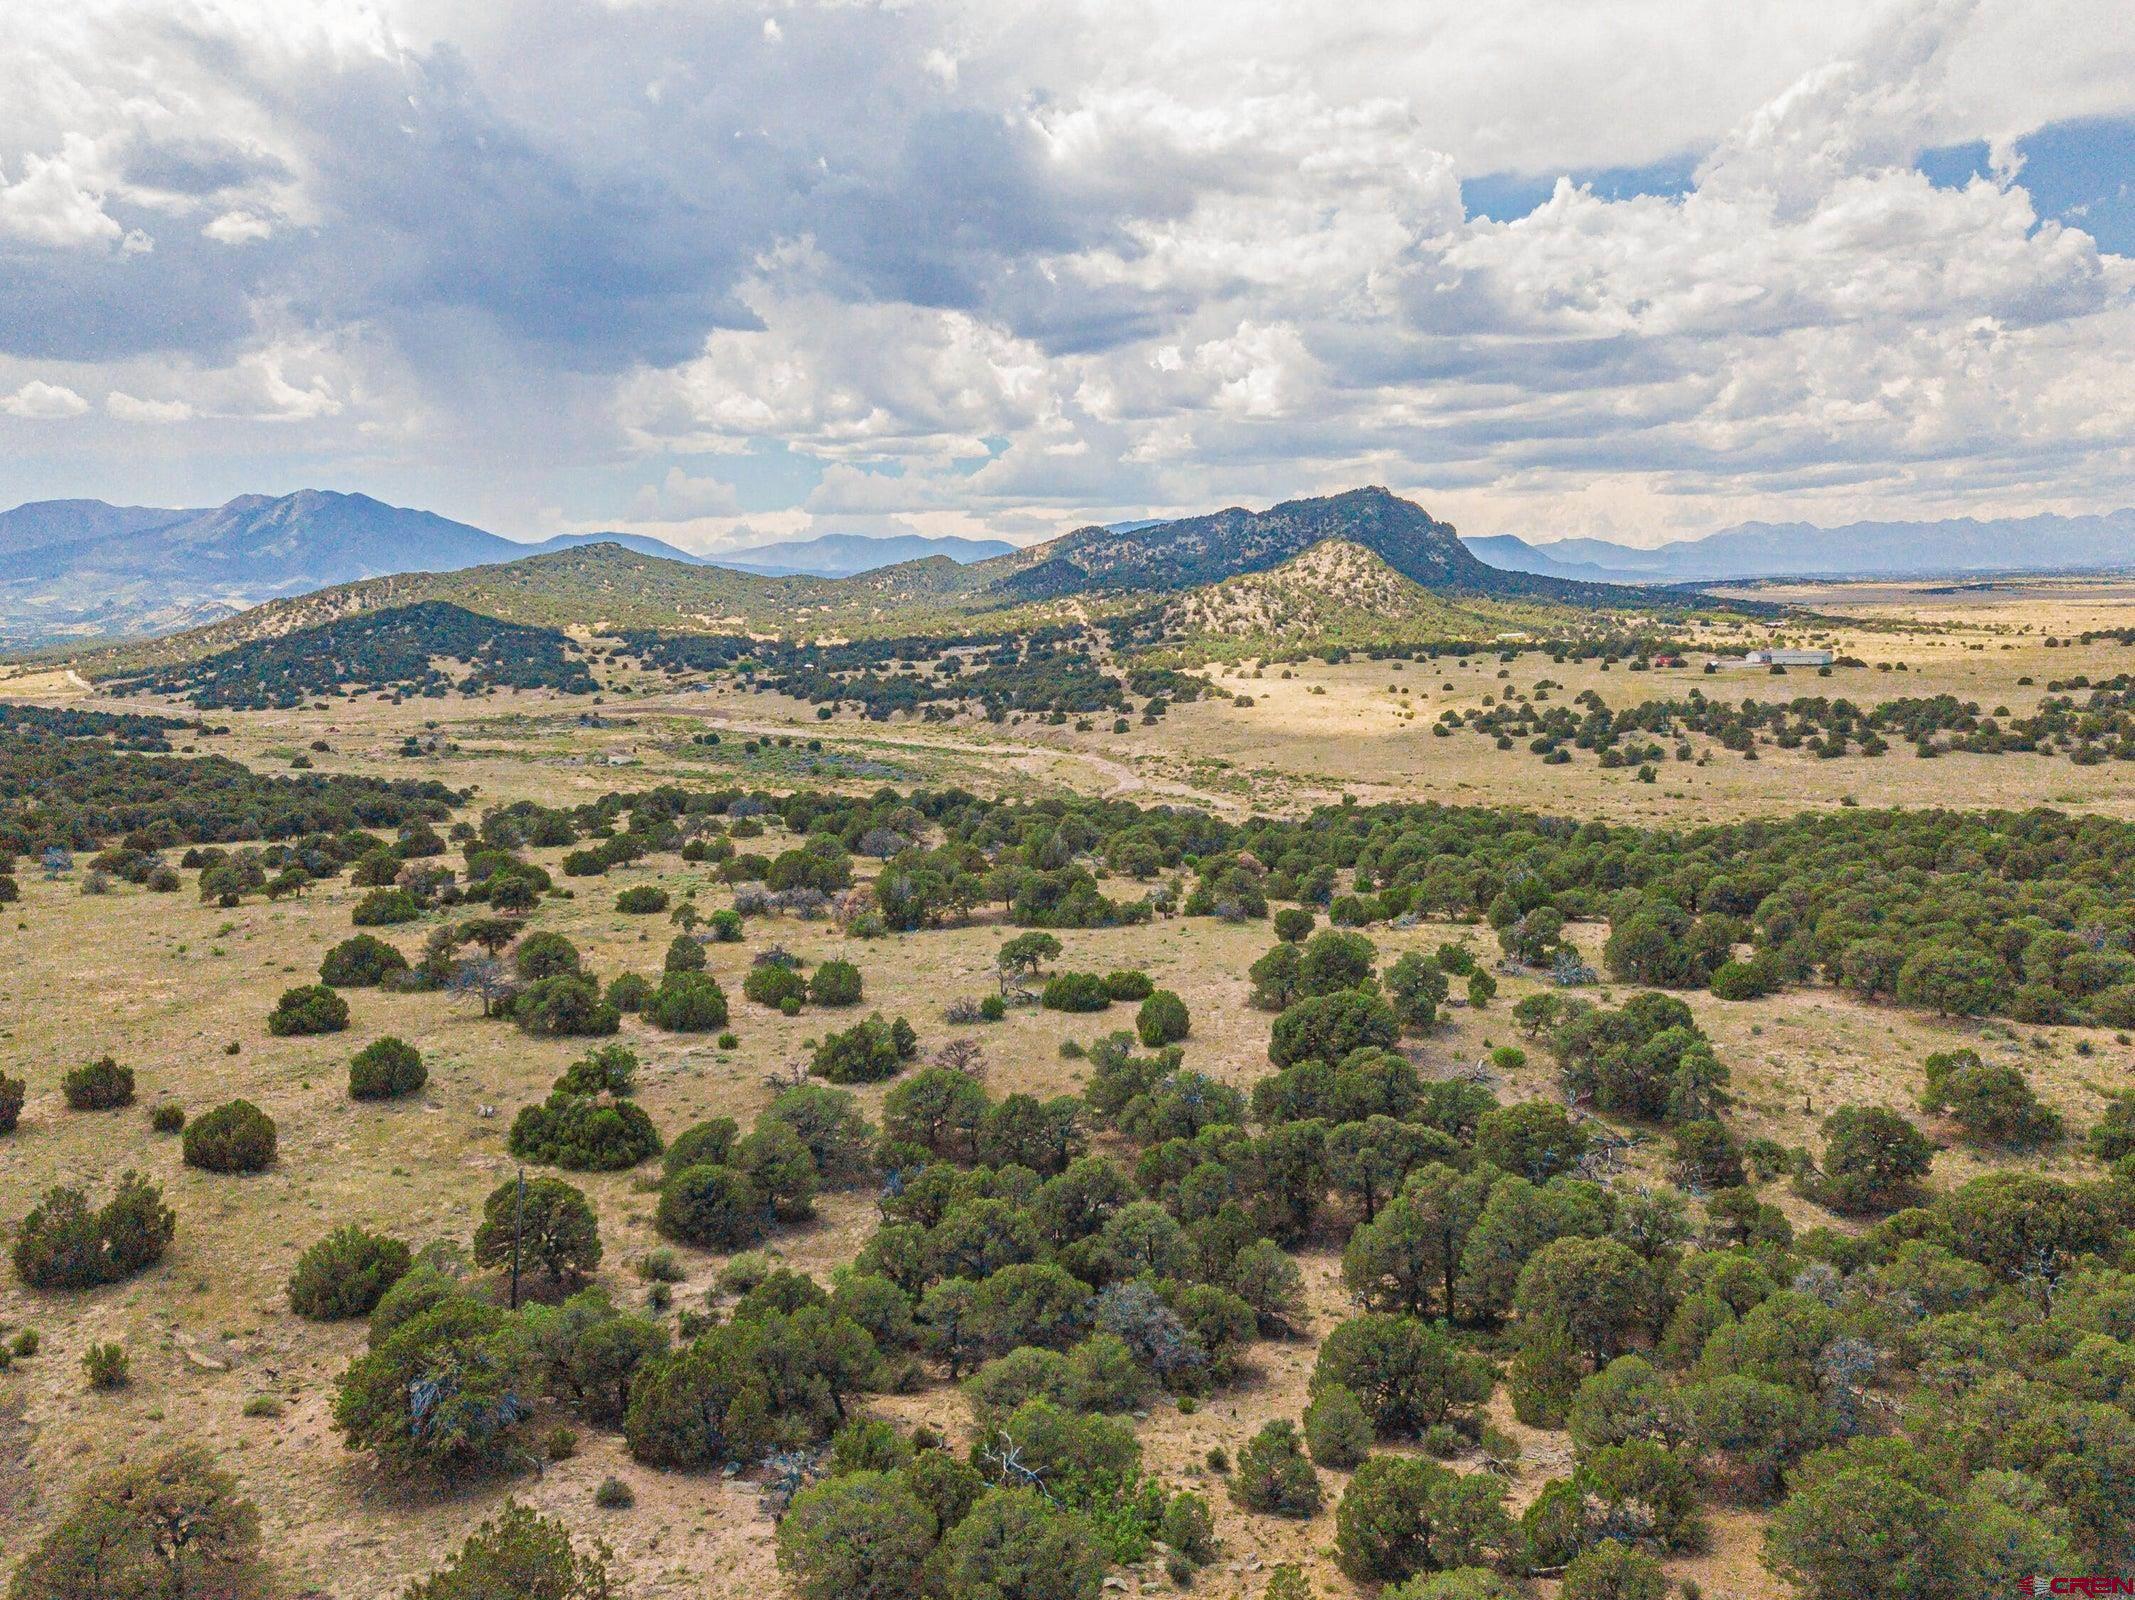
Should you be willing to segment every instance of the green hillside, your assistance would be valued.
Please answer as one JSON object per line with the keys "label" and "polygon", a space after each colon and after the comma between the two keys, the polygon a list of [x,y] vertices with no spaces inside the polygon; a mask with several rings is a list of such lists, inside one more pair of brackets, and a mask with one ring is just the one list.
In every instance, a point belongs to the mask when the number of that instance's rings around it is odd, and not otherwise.
{"label": "green hillside", "polygon": [[[526,627],[602,635],[660,633],[763,636],[798,641],[1024,632],[1070,623],[1156,617],[1162,638],[1269,635],[1293,642],[1317,632],[1345,639],[1478,639],[1508,630],[1592,631],[1599,612],[1673,618],[1707,603],[1664,591],[1572,582],[1491,568],[1470,555],[1450,525],[1381,488],[1368,488],[1252,512],[1236,509],[1133,529],[1086,528],[1014,554],[963,566],[942,555],[845,579],[762,576],[660,558],[603,541],[491,566],[373,578],[266,605],[207,627],[91,655],[76,666],[93,679],[155,675],[177,665],[369,613],[435,603]],[[1339,553],[1292,567],[1316,547]]]}
{"label": "green hillside", "polygon": [[454,691],[473,695],[501,688],[549,688],[572,694],[591,694],[599,687],[569,636],[558,630],[509,622],[440,601],[346,616],[284,634],[258,638],[140,675],[116,679],[122,687],[184,698],[201,707],[239,709],[288,708],[315,697],[365,691],[437,696]]}

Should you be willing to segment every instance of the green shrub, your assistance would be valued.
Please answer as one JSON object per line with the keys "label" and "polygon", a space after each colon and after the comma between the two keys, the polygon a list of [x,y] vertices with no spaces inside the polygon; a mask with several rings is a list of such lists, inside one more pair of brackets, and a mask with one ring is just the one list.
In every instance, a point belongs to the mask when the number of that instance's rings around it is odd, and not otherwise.
{"label": "green shrub", "polygon": [[1293,944],[1300,943],[1310,935],[1315,925],[1315,919],[1311,911],[1301,907],[1292,906],[1279,909],[1273,914],[1272,927],[1276,937],[1283,942]]}
{"label": "green shrub", "polygon": [[420,1261],[383,1295],[368,1319],[367,1344],[375,1350],[403,1326],[431,1310],[467,1297],[467,1291],[455,1276],[449,1275],[428,1261]]}
{"label": "green shrub", "polygon": [[1403,952],[1386,970],[1382,982],[1387,998],[1403,1028],[1417,1033],[1429,1031],[1439,1021],[1439,1008],[1447,998],[1449,985],[1446,973],[1435,961],[1415,951]]}
{"label": "green shrub", "polygon": [[359,987],[374,986],[399,973],[409,970],[409,963],[399,950],[373,935],[360,934],[335,945],[322,960],[319,974],[321,983],[334,987]]}
{"label": "green shrub", "polygon": [[1477,1156],[1503,1170],[1538,1184],[1576,1168],[1587,1148],[1590,1136],[1582,1125],[1572,1122],[1565,1110],[1552,1102],[1536,1100],[1484,1111],[1476,1124],[1475,1145]]}
{"label": "green shrub", "polygon": [[541,931],[528,934],[520,940],[513,952],[514,971],[521,980],[530,983],[562,976],[579,976],[583,974],[582,960],[576,946],[562,934],[552,931]]}
{"label": "green shrub", "polygon": [[867,1176],[872,1167],[874,1131],[851,1093],[815,1084],[800,1084],[780,1091],[759,1118],[758,1127],[775,1122],[790,1127],[807,1149],[821,1178],[832,1185],[852,1182]]}
{"label": "green shrub", "polygon": [[412,1093],[422,1088],[427,1081],[427,1070],[417,1048],[391,1035],[379,1038],[356,1053],[351,1060],[349,1070],[349,1095],[360,1100],[382,1100]]}
{"label": "green shrub", "polygon": [[298,1260],[287,1287],[288,1302],[294,1314],[312,1320],[337,1320],[369,1315],[383,1297],[411,1268],[411,1254],[406,1244],[350,1224],[334,1230],[305,1251]]}
{"label": "green shrub", "polygon": [[1344,1471],[1352,1469],[1369,1454],[1375,1437],[1371,1421],[1353,1392],[1341,1384],[1326,1384],[1313,1396],[1304,1413],[1304,1437],[1313,1461],[1321,1467]]}
{"label": "green shrub", "polygon": [[1586,1536],[1585,1510],[1581,1494],[1567,1478],[1553,1478],[1544,1483],[1535,1499],[1520,1516],[1521,1537],[1529,1559],[1537,1566],[1554,1567],[1565,1565],[1579,1550]]}
{"label": "green shrub", "polygon": [[629,1509],[635,1505],[634,1492],[625,1481],[612,1475],[603,1479],[593,1495],[595,1505],[603,1509]]}
{"label": "green shrub", "polygon": [[616,1034],[620,1025],[620,1011],[604,999],[592,979],[580,975],[560,974],[533,981],[515,1000],[512,1015],[522,1031],[537,1037],[598,1037]]}
{"label": "green shrub", "polygon": [[1466,977],[1476,969],[1476,960],[1473,950],[1468,944],[1449,940],[1441,943],[1434,954],[1434,963],[1451,976]]}
{"label": "green shrub", "polygon": [[1069,1013],[1091,1013],[1104,1010],[1110,1005],[1112,997],[1103,978],[1095,974],[1076,972],[1062,972],[1054,975],[1045,985],[1041,993],[1041,1004],[1044,1008]]}
{"label": "green shrub", "polygon": [[[2086,1140],[2091,1153],[2099,1161],[2110,1165],[2135,1152],[2135,1091],[2124,1091],[2107,1102],[2098,1122],[2089,1130]],[[6,1129],[4,1085],[0,1087],[0,1132]]]}
{"label": "green shrub", "polygon": [[515,1118],[506,1144],[510,1153],[522,1159],[575,1171],[622,1171],[660,1154],[663,1145],[647,1112],[629,1100],[573,1094],[559,1088],[542,1103],[523,1107]]}
{"label": "green shrub", "polygon": [[903,1017],[889,1024],[876,1014],[846,1030],[828,1035],[817,1048],[811,1062],[811,1072],[833,1084],[870,1083],[893,1077],[917,1052],[916,1041]]}
{"label": "green shrub", "polygon": [[92,1389],[109,1390],[125,1387],[130,1377],[130,1360],[123,1346],[115,1342],[90,1343],[84,1350],[81,1361],[88,1384]]}
{"label": "green shrub", "polygon": [[1442,1325],[1395,1313],[1365,1313],[1338,1324],[1322,1343],[1310,1384],[1315,1396],[1334,1384],[1347,1388],[1363,1408],[1378,1434],[1417,1435],[1436,1423],[1461,1420],[1490,1394],[1495,1375],[1488,1359],[1462,1346]]}
{"label": "green shrub", "polygon": [[13,1263],[24,1284],[37,1289],[83,1288],[124,1280],[162,1258],[175,1231],[176,1217],[164,1203],[160,1189],[130,1170],[121,1177],[111,1200],[94,1212],[82,1191],[58,1185],[45,1193],[17,1230],[13,1248]]}
{"label": "green shrub", "polygon": [[1268,1422],[1240,1452],[1229,1489],[1232,1498],[1251,1512],[1307,1518],[1316,1514],[1322,1501],[1318,1476],[1301,1448],[1296,1427],[1285,1419]]}
{"label": "green shrub", "polygon": [[807,984],[807,998],[810,1004],[828,1007],[844,1007],[860,1004],[863,996],[863,982],[861,972],[853,963],[833,958],[822,963],[810,977]]}
{"label": "green shrub", "polygon": [[668,1032],[710,1032],[725,1027],[729,1016],[727,998],[724,989],[707,972],[667,972],[644,1006],[645,1021]]}
{"label": "green shrub", "polygon": [[1269,1060],[1280,1069],[1307,1060],[1318,1060],[1334,1066],[1360,1048],[1392,1049],[1400,1038],[1400,1020],[1384,999],[1360,990],[1345,989],[1334,993],[1309,997],[1288,1006],[1276,1019],[1269,1048]]}
{"label": "green shrub", "polygon": [[619,913],[634,915],[654,914],[666,911],[671,903],[668,892],[659,886],[647,884],[626,888],[617,896],[616,909]]}
{"label": "green shrub", "polygon": [[935,1548],[938,1520],[917,1495],[905,1473],[885,1470],[845,1470],[797,1495],[777,1531],[777,1561],[798,1600],[894,1600],[924,1592],[924,1566]]}
{"label": "green shrub", "polygon": [[649,1282],[671,1284],[683,1281],[687,1274],[680,1260],[673,1251],[660,1247],[647,1252],[635,1262],[635,1269],[640,1277]]}
{"label": "green shrub", "polygon": [[719,1117],[693,1125],[679,1134],[669,1146],[664,1159],[665,1170],[670,1175],[693,1165],[727,1165],[738,1135],[738,1127],[733,1118]]}
{"label": "green shrub", "polygon": [[545,874],[537,878],[538,869],[528,867],[498,872],[479,887],[480,893],[469,897],[485,899],[493,909],[501,913],[523,914],[532,911],[538,902],[540,893],[548,887]]}
{"label": "green shrub", "polygon": [[532,1414],[534,1379],[522,1332],[505,1310],[469,1295],[441,1275],[417,1269],[402,1279],[373,1312],[370,1351],[357,1357],[340,1377],[334,1402],[334,1422],[350,1449],[370,1449],[387,1470],[402,1474],[424,1471],[443,1479],[505,1467],[523,1459],[518,1432]]}
{"label": "green shrub", "polygon": [[1859,1213],[1890,1209],[1907,1202],[1933,1163],[1933,1148],[1923,1134],[1899,1113],[1884,1107],[1844,1106],[1823,1120],[1825,1148],[1817,1197],[1840,1212]]}
{"label": "green shrub", "polygon": [[744,921],[739,912],[729,908],[722,908],[711,913],[706,924],[707,930],[713,942],[725,943],[740,942],[744,935]]}
{"label": "green shrub", "polygon": [[1486,1567],[1462,1566],[1439,1572],[1421,1574],[1398,1586],[1382,1591],[1382,1600],[1523,1600],[1523,1591],[1508,1578]]}
{"label": "green shrub", "polygon": [[1335,927],[1348,928],[1360,927],[1381,920],[1384,912],[1375,896],[1349,894],[1336,897],[1329,905],[1329,920]]}
{"label": "green shrub", "polygon": [[541,1177],[527,1180],[510,1179],[495,1188],[485,1201],[483,1219],[474,1236],[472,1253],[476,1265],[487,1268],[509,1267],[516,1260],[524,1269],[541,1268],[554,1286],[595,1271],[604,1255],[596,1215],[584,1192],[559,1178]]}
{"label": "green shrub", "polygon": [[2059,1113],[2039,1100],[2022,1070],[2004,1063],[1985,1064],[1975,1051],[1967,1049],[1930,1055],[1925,1062],[1927,1088],[1920,1104],[1925,1112],[1946,1112],[1971,1142],[2027,1149],[2060,1140],[2065,1129]]}
{"label": "green shrub", "polygon": [[1033,1600],[1092,1600],[1099,1592],[1107,1558],[1086,1517],[1057,1507],[1032,1490],[1003,1488],[985,1493],[963,1520],[946,1533],[932,1565],[942,1600],[987,1600],[1018,1595]]}
{"label": "green shrub", "polygon": [[239,1493],[235,1479],[215,1467],[205,1450],[187,1447],[92,1476],[39,1543],[22,1556],[10,1593],[18,1600],[239,1600],[258,1592],[259,1521],[254,1507]]}
{"label": "green shrub", "polygon": [[18,1124],[21,1111],[27,1097],[27,1085],[25,1080],[11,1076],[0,1070],[0,1136],[12,1132]]}
{"label": "green shrub", "polygon": [[256,1173],[272,1165],[276,1159],[277,1135],[274,1121],[248,1100],[236,1099],[202,1114],[188,1125],[182,1137],[184,1164],[206,1171],[221,1173]]}
{"label": "green shrub", "polygon": [[718,1269],[715,1280],[722,1291],[744,1297],[771,1278],[779,1269],[770,1255],[761,1249],[749,1249],[734,1255]]}
{"label": "green shrub", "polygon": [[807,996],[807,983],[800,973],[788,966],[773,962],[762,962],[753,966],[744,980],[743,991],[747,999],[772,1009],[780,1009],[790,1001],[796,1003],[804,1002]]}
{"label": "green shrub", "polygon": [[687,933],[675,935],[663,958],[663,972],[702,971],[708,965],[704,944]]}
{"label": "green shrub", "polygon": [[1174,991],[1159,988],[1143,999],[1136,1016],[1137,1035],[1145,1047],[1153,1049],[1185,1040],[1190,1034],[1190,1015],[1184,1001]]}
{"label": "green shrub", "polygon": [[150,1123],[152,1130],[160,1134],[173,1135],[182,1131],[186,1122],[186,1113],[182,1107],[172,1102],[164,1102],[155,1106],[150,1113]]}
{"label": "green shrub", "polygon": [[291,988],[282,994],[268,1019],[269,1033],[279,1037],[321,1035],[345,1030],[349,1026],[350,1013],[346,1002],[332,989],[322,984]]}
{"label": "green shrub", "polygon": [[575,1547],[566,1525],[508,1500],[499,1516],[484,1522],[436,1575],[408,1587],[401,1600],[610,1600],[623,1594],[623,1585],[611,1570],[614,1556],[605,1544],[595,1540],[588,1550]]}
{"label": "green shrub", "polygon": [[1709,1191],[1742,1186],[1746,1177],[1741,1146],[1727,1126],[1715,1119],[1680,1123],[1672,1131],[1675,1173],[1679,1182]]}
{"label": "green shrub", "polygon": [[735,1250],[761,1236],[765,1208],[763,1198],[746,1176],[725,1165],[699,1165],[678,1170],[663,1183],[655,1221],[660,1234],[682,1242],[718,1250]]}
{"label": "green shrub", "polygon": [[1668,1586],[1658,1562],[1651,1556],[1614,1540],[1601,1542],[1569,1562],[1559,1592],[1560,1600],[1664,1600]]}
{"label": "green shrub", "polygon": [[1518,1534],[1504,1507],[1505,1487],[1487,1472],[1461,1476],[1434,1462],[1414,1457],[1382,1455],[1363,1461],[1345,1489],[1336,1513],[1335,1560],[1341,1572],[1357,1582],[1397,1582],[1426,1570],[1483,1564],[1501,1553],[1517,1550]]}
{"label": "green shrub", "polygon": [[121,1066],[109,1055],[99,1060],[67,1072],[62,1079],[62,1092],[70,1108],[77,1110],[104,1110],[121,1108],[134,1102],[136,1087],[135,1076],[131,1068]]}
{"label": "green shrub", "polygon": [[352,921],[355,926],[362,927],[402,924],[417,919],[421,913],[420,903],[407,889],[396,887],[381,887],[371,890],[352,910]]}
{"label": "green shrub", "polygon": [[812,1216],[812,1201],[819,1180],[811,1152],[791,1126],[777,1121],[760,1118],[756,1129],[736,1143],[732,1157],[734,1167],[748,1177],[782,1220],[797,1221]]}
{"label": "green shrub", "polygon": [[1776,986],[1767,964],[1761,961],[1733,959],[1725,962],[1715,970],[1709,984],[1710,991],[1715,997],[1724,1001],[1739,1002],[1763,998],[1774,992]]}
{"label": "green shrub", "polygon": [[1107,974],[1103,980],[1108,998],[1115,1002],[1132,1003],[1147,999],[1154,991],[1154,984],[1147,974],[1138,970],[1116,970]]}
{"label": "green shrub", "polygon": [[640,1014],[655,994],[655,987],[651,981],[639,973],[622,973],[610,982],[605,992],[605,1003],[623,1014]]}

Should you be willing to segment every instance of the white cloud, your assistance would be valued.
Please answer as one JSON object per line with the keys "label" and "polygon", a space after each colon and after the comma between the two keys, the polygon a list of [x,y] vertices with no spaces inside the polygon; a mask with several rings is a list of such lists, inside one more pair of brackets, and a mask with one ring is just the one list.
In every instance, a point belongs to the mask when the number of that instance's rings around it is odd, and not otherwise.
{"label": "white cloud", "polygon": [[671,466],[660,483],[642,488],[634,499],[634,510],[640,519],[653,522],[684,522],[704,518],[721,518],[736,515],[739,500],[732,485],[712,476],[691,477],[679,465]]}
{"label": "white cloud", "polygon": [[[787,455],[788,519],[886,517],[1039,527],[1390,480],[1471,527],[1653,538],[1741,517],[2090,507],[2135,499],[2135,265],[2035,211],[2014,141],[2046,119],[2135,112],[2135,49],[2106,0],[1802,0],[1785,7],[1715,7],[1702,0],[1372,4],[1337,13],[1284,0],[1150,6],[1143,0],[916,0],[900,6],[634,7],[575,0],[440,7],[411,0],[182,0],[183,28],[157,0],[87,0],[32,12],[0,47],[0,240],[10,274],[0,353],[107,391],[106,411],[190,406],[197,439],[254,469],[262,454],[462,487],[470,477],[598,526],[731,518],[745,466],[698,478],[675,457]],[[1687,194],[1619,199],[1569,183],[1517,222],[1468,220],[1462,180],[1635,165],[1670,157],[1696,166]],[[1992,175],[1963,189],[1933,188],[1911,165],[1925,145],[1987,139]],[[648,488],[610,504],[617,447],[651,461]]]}
{"label": "white cloud", "polygon": [[272,222],[267,219],[247,212],[231,211],[218,215],[201,229],[202,235],[221,243],[234,245],[259,241],[271,237],[274,230]]}
{"label": "white cloud", "polygon": [[761,331],[721,330],[708,338],[700,355],[670,370],[642,370],[624,384],[620,420],[644,448],[735,451],[766,435],[832,459],[843,457],[965,459],[986,455],[985,433],[1036,425],[1057,405],[1042,352],[972,314],[897,304],[860,304],[838,301],[805,281],[810,275],[805,262],[774,283],[759,284],[749,298],[764,326]]}
{"label": "white cloud", "polygon": [[106,395],[105,408],[109,415],[121,421],[154,424],[167,424],[190,420],[195,414],[193,407],[184,400],[161,400],[140,398],[124,392],[115,390]]}
{"label": "white cloud", "polygon": [[35,245],[63,249],[107,246],[121,239],[125,230],[103,210],[103,194],[84,183],[77,169],[89,157],[90,142],[78,135],[69,135],[63,153],[48,155],[25,151],[20,160],[22,177],[8,184],[4,166],[0,164],[0,233]]}
{"label": "white cloud", "polygon": [[87,401],[72,389],[38,380],[30,380],[11,394],[0,397],[0,411],[16,417],[40,420],[60,420],[78,417],[89,409]]}
{"label": "white cloud", "polygon": [[856,516],[885,516],[940,507],[946,503],[939,486],[921,476],[868,470],[833,461],[804,502],[804,508],[815,515],[848,518]]}

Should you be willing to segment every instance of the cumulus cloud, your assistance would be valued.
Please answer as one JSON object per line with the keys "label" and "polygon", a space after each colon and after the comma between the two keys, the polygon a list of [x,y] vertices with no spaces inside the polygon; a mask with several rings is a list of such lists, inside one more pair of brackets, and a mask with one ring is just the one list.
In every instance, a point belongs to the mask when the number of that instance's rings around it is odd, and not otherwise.
{"label": "cumulus cloud", "polygon": [[195,414],[193,407],[186,401],[174,399],[162,400],[141,398],[115,389],[106,396],[105,407],[108,414],[120,421],[154,424],[167,424],[190,420]]}
{"label": "cumulus cloud", "polygon": [[[1150,7],[1138,0],[914,0],[898,7],[620,8],[601,0],[501,0],[473,11],[398,0],[92,0],[34,12],[0,47],[22,92],[0,109],[0,355],[102,375],[114,419],[188,406],[204,448],[394,467],[512,510],[534,503],[587,526],[732,518],[743,495],[683,462],[779,455],[786,505],[751,517],[784,533],[901,516],[934,532],[1040,528],[1388,480],[1481,530],[1661,537],[1742,516],[2065,508],[2135,499],[2135,266],[2035,206],[2013,140],[2054,117],[2135,114],[2135,62],[2112,51],[2103,0],[1803,0],[1793,7],[1717,8],[1690,0],[1325,8],[1274,0]],[[1565,177],[1514,221],[1469,216],[1462,183],[1505,172]],[[1914,166],[1921,149],[1972,138],[1999,153],[1984,178],[1937,187]],[[1627,195],[1572,175],[1663,160],[1693,174],[1687,187]],[[185,402],[130,400],[160,372],[183,373]],[[618,452],[641,464],[614,505]]]}
{"label": "cumulus cloud", "polygon": [[272,237],[273,223],[267,219],[244,211],[229,211],[216,216],[201,229],[203,236],[223,244],[238,245]]}
{"label": "cumulus cloud", "polygon": [[16,417],[40,420],[62,420],[79,416],[88,410],[88,403],[72,389],[38,380],[30,380],[11,394],[0,396],[0,411]]}
{"label": "cumulus cloud", "polygon": [[738,511],[738,497],[732,485],[712,476],[692,477],[678,465],[670,466],[660,483],[642,488],[634,499],[634,510],[640,519],[652,522],[680,522],[733,516]]}
{"label": "cumulus cloud", "polygon": [[21,155],[19,180],[6,183],[4,165],[0,165],[0,234],[28,244],[62,250],[106,246],[119,242],[126,232],[103,208],[103,194],[87,185],[78,169],[87,162],[91,147],[88,140],[70,134],[63,153],[46,155],[31,151]]}

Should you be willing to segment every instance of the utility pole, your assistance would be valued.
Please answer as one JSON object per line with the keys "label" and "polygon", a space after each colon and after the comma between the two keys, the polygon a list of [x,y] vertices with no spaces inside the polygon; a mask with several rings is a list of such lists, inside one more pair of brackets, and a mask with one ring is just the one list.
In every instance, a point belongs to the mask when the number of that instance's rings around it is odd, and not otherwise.
{"label": "utility pole", "polygon": [[511,1266],[510,1307],[514,1312],[519,1308],[521,1243],[525,1187],[524,1172],[522,1166],[517,1172]]}

